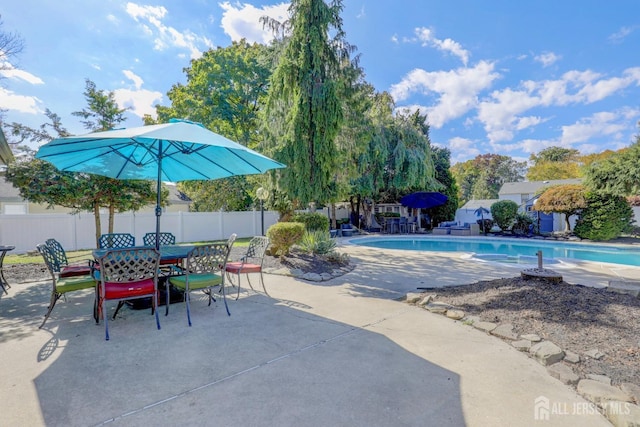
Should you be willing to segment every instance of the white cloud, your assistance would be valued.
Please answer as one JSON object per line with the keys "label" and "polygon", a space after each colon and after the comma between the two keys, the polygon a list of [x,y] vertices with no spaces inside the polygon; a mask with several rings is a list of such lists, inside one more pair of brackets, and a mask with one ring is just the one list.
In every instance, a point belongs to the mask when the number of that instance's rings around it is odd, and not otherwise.
{"label": "white cloud", "polygon": [[451,153],[451,164],[463,162],[469,159],[474,158],[478,155],[481,154],[481,150],[478,148],[478,144],[471,140],[466,138],[458,137],[450,138],[447,145]]}
{"label": "white cloud", "polygon": [[628,123],[626,122],[625,115],[620,112],[598,112],[589,117],[580,120],[574,124],[562,127],[561,144],[569,145],[581,142],[586,142],[593,138],[597,137],[615,135],[628,128]]}
{"label": "white cloud", "polygon": [[556,54],[552,52],[546,52],[539,55],[534,56],[534,60],[538,62],[542,63],[543,67],[547,67],[551,65],[561,59],[561,56]]}
{"label": "white cloud", "polygon": [[620,43],[628,36],[635,31],[635,30],[640,29],[640,25],[633,25],[635,26],[627,27],[621,27],[616,33],[612,34],[608,38],[610,42],[616,43]]}
{"label": "white cloud", "polygon": [[492,92],[489,97],[479,103],[477,117],[483,124],[490,142],[494,143],[513,140],[515,132],[538,125],[548,119],[537,116],[519,117],[524,113],[537,107],[564,106],[572,104],[589,104],[604,99],[633,84],[640,85],[640,67],[626,69],[620,77],[605,78],[601,75],[590,70],[584,71],[573,70],[565,73],[560,79],[535,82],[531,81],[523,81],[517,89],[508,88]]}
{"label": "white cloud", "polygon": [[434,47],[439,50],[449,53],[459,58],[465,66],[468,64],[470,54],[469,51],[464,49],[461,44],[449,38],[443,40],[436,38],[433,30],[425,27],[419,27],[414,30],[416,37],[414,38],[405,38],[404,42],[420,42],[424,46]]}
{"label": "white cloud", "polygon": [[477,97],[480,92],[490,87],[493,81],[500,76],[494,72],[494,63],[482,61],[471,68],[460,68],[448,71],[427,72],[421,69],[415,69],[409,73],[398,83],[391,86],[390,93],[396,102],[405,100],[415,93],[426,95],[438,94],[439,98],[436,105],[432,107],[423,107],[422,109],[427,111],[430,125],[436,128],[440,128],[448,121],[460,117],[477,106],[478,102]]}
{"label": "white cloud", "polygon": [[144,82],[142,79],[130,70],[123,70],[124,75],[133,82],[135,89],[122,88],[114,90],[114,96],[116,101],[121,108],[128,108],[133,114],[142,118],[146,114],[156,117],[156,112],[155,105],[159,103],[162,99],[162,93],[157,91],[152,91],[141,88]]}
{"label": "white cloud", "polygon": [[39,106],[43,105],[41,100],[34,96],[28,96],[15,94],[14,92],[1,87],[0,88],[0,109],[4,109],[23,113],[34,114],[38,114],[43,113],[44,110]]}
{"label": "white cloud", "polygon": [[281,3],[270,6],[264,6],[259,8],[247,3],[243,4],[237,3],[233,5],[229,2],[223,2],[218,5],[224,10],[221,22],[221,27],[224,31],[234,42],[244,38],[251,43],[255,42],[267,44],[275,37],[269,28],[264,28],[260,21],[260,17],[267,16],[280,22],[285,22],[288,18],[288,13],[289,3]]}
{"label": "white cloud", "polygon": [[162,6],[144,6],[129,2],[126,6],[126,11],[135,21],[140,23],[140,28],[150,37],[154,37],[154,50],[164,50],[170,47],[184,48],[188,50],[192,59],[198,58],[203,54],[199,47],[208,48],[213,47],[213,43],[208,39],[195,34],[189,30],[180,31],[163,23],[163,20],[166,16],[168,12],[166,8]]}
{"label": "white cloud", "polygon": [[397,34],[394,34],[393,36],[392,34],[391,41],[397,44],[398,42],[399,44],[399,40]]}
{"label": "white cloud", "polygon": [[42,79],[26,71],[14,68],[10,63],[6,62],[2,62],[0,65],[0,74],[7,78],[22,80],[28,83],[35,85],[44,84]]}

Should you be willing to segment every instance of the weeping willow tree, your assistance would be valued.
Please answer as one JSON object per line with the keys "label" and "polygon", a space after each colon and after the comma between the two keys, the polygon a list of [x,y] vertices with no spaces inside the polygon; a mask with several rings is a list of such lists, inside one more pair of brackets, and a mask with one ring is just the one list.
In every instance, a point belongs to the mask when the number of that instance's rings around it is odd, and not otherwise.
{"label": "weeping willow tree", "polygon": [[278,34],[283,34],[285,46],[271,79],[265,116],[265,121],[273,155],[278,160],[288,166],[279,172],[280,184],[291,200],[303,206],[313,201],[322,204],[330,200],[338,164],[335,139],[343,122],[343,103],[339,97],[342,71],[350,61],[350,54],[354,49],[346,42],[340,15],[343,8],[341,1],[335,0],[328,4],[322,0],[293,0],[289,8],[289,20],[282,24],[264,17],[263,22]]}

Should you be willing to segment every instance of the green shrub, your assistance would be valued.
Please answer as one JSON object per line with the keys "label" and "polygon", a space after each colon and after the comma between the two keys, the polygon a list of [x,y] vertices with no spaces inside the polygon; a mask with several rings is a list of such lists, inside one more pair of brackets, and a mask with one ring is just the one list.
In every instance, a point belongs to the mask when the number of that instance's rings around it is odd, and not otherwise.
{"label": "green shrub", "polygon": [[341,253],[336,251],[330,251],[330,252],[324,255],[323,257],[328,261],[332,263],[340,264],[341,265],[348,265],[349,263],[349,255],[345,253]]}
{"label": "green shrub", "polygon": [[303,237],[299,244],[300,249],[307,253],[318,255],[323,255],[332,251],[336,245],[336,241],[330,237],[329,231],[314,230],[316,231],[307,231]]}
{"label": "green shrub", "polygon": [[314,231],[318,230],[325,231],[329,232],[329,218],[325,215],[316,212],[314,213],[298,213],[294,214],[292,218],[292,222],[297,222],[305,224],[306,231]]}
{"label": "green shrub", "polygon": [[494,224],[494,222],[492,219],[488,219],[484,218],[486,219],[481,219],[477,220],[478,226],[479,224],[480,231],[486,234],[490,231]]}
{"label": "green shrub", "polygon": [[278,255],[282,258],[287,255],[288,255],[292,246],[300,242],[305,232],[305,226],[303,223],[291,222],[278,222],[267,229],[267,237],[269,238],[271,246],[271,253],[274,255]]}
{"label": "green shrub", "polygon": [[517,213],[512,229],[513,233],[517,235],[523,235],[529,233],[529,227],[535,222],[529,215],[521,213]]}
{"label": "green shrub", "polygon": [[581,213],[579,218],[576,223],[574,231],[575,235],[581,238],[593,240],[610,240],[618,237],[624,232],[631,231],[631,223],[633,219],[633,213],[632,209],[627,201],[624,197],[601,193],[589,193],[587,196],[587,206]]}
{"label": "green shrub", "polygon": [[518,205],[514,201],[508,200],[502,200],[495,203],[491,206],[491,214],[493,219],[500,229],[504,231],[508,230],[513,224],[516,218],[518,209]]}

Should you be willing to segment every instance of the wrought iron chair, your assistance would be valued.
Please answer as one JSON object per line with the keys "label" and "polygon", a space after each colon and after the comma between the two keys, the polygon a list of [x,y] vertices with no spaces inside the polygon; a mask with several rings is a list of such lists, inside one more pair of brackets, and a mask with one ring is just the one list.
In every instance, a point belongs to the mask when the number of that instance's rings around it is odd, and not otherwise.
{"label": "wrought iron chair", "polygon": [[104,305],[105,301],[121,301],[146,297],[152,297],[152,311],[155,315],[157,327],[160,330],[160,325],[157,308],[158,304],[158,275],[160,255],[156,248],[141,247],[108,250],[98,261],[100,268],[100,281],[98,285],[97,318],[102,317],[105,324],[105,338],[109,341],[108,318]]}
{"label": "wrought iron chair", "polygon": [[[172,233],[168,232],[160,232],[158,238],[160,246],[175,245],[176,241],[175,237]],[[145,246],[150,246],[155,247],[156,241],[156,232],[146,233],[143,237],[143,242]]]}
{"label": "wrought iron chair", "polygon": [[240,261],[227,263],[225,270],[231,284],[235,286],[231,279],[230,274],[236,274],[238,277],[238,286],[236,301],[239,297],[240,289],[240,274],[246,274],[247,280],[252,290],[255,290],[251,284],[249,276],[250,273],[260,273],[260,281],[266,295],[268,295],[264,283],[262,267],[266,250],[269,244],[269,238],[261,236],[256,236],[251,239],[247,251]]}
{"label": "wrought iron chair", "polygon": [[57,262],[60,270],[59,277],[70,277],[87,275],[92,273],[92,266],[90,260],[86,260],[81,263],[76,263],[70,264],[63,246],[54,238],[46,239],[45,245],[49,248]]}
{"label": "wrought iron chair", "polygon": [[135,246],[135,237],[128,233],[110,233],[106,234],[102,234],[99,239],[98,244],[100,249],[106,249],[129,248]]}
{"label": "wrought iron chair", "polygon": [[72,277],[60,277],[60,265],[50,247],[45,244],[39,244],[36,248],[43,258],[52,278],[52,289],[49,307],[42,323],[38,328],[42,328],[48,319],[57,301],[67,293],[80,290],[95,288],[96,282],[93,276],[90,274]]}
{"label": "wrought iron chair", "polygon": [[[213,287],[220,286],[227,314],[230,315],[226,299],[224,287],[224,272],[230,249],[227,243],[216,243],[205,245],[197,246],[190,252],[186,260],[184,271],[184,275],[176,276],[171,276],[169,279],[170,284],[184,292],[184,297],[186,304],[188,326],[192,325],[190,314],[190,293],[193,291],[202,290],[208,297],[210,306],[212,301],[216,301],[213,295]],[[168,299],[167,304],[171,303]]]}

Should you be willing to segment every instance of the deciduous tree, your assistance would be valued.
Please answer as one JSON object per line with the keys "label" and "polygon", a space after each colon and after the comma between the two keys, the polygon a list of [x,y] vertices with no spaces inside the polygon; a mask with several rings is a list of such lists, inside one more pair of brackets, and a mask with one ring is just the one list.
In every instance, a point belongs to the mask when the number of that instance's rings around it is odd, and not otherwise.
{"label": "deciduous tree", "polygon": [[535,206],[536,210],[546,213],[560,213],[565,215],[566,229],[571,230],[569,219],[572,215],[576,215],[587,206],[586,195],[586,191],[584,186],[579,184],[568,184],[549,187],[545,190],[536,201]]}

